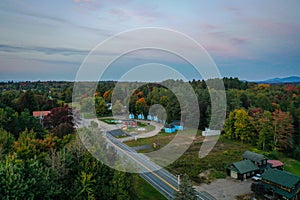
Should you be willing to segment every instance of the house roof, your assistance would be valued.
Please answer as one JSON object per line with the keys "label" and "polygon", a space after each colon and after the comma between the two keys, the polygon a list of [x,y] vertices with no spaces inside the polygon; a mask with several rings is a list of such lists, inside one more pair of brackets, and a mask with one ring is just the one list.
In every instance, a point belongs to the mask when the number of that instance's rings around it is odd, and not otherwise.
{"label": "house roof", "polygon": [[267,163],[268,161],[269,165],[270,163],[273,168],[280,167],[284,165],[281,161],[277,160],[268,160]]}
{"label": "house roof", "polygon": [[259,162],[266,158],[264,155],[256,153],[249,151],[245,151],[242,156],[244,158],[242,159],[247,159],[252,161]]}
{"label": "house roof", "polygon": [[296,184],[300,182],[300,177],[290,173],[276,169],[268,169],[270,170],[266,170],[262,175],[262,179],[265,180],[278,184],[287,188],[291,188],[295,186]]}
{"label": "house roof", "polygon": [[183,123],[179,120],[175,120],[173,121],[169,124],[176,126],[183,126]]}
{"label": "house roof", "polygon": [[165,126],[163,127],[168,128],[174,128],[174,125],[170,124],[165,124]]}
{"label": "house roof", "polygon": [[35,117],[46,116],[52,111],[33,111],[33,116]]}
{"label": "house roof", "polygon": [[127,133],[119,129],[117,129],[113,130],[109,131],[109,132],[112,136],[117,137],[125,135],[129,135]]}
{"label": "house roof", "polygon": [[243,174],[254,171],[259,170],[260,169],[249,160],[241,160],[243,161],[236,162],[232,164],[240,174]]}

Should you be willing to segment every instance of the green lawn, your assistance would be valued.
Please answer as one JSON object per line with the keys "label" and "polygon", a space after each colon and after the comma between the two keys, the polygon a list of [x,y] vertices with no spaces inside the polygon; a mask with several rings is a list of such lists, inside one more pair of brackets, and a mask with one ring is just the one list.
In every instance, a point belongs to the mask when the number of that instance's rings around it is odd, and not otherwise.
{"label": "green lawn", "polygon": [[147,144],[151,146],[151,148],[139,151],[140,153],[144,153],[153,151],[156,150],[152,148],[152,147],[153,143],[160,144],[160,147],[162,147],[166,145],[174,138],[175,134],[166,133],[162,133],[162,132],[155,136],[147,138],[143,138],[135,140],[125,142],[125,144],[132,147],[137,146],[141,146]]}
{"label": "green lawn", "polygon": [[134,175],[134,189],[136,192],[137,198],[141,200],[147,199],[148,200],[166,200],[166,198],[161,194],[146,181],[139,176],[138,175]]}
{"label": "green lawn", "polygon": [[193,143],[187,151],[177,160],[169,166],[167,168],[171,173],[176,174],[181,174],[185,173],[189,175],[190,179],[196,183],[204,182],[208,183],[212,181],[217,178],[226,178],[225,167],[226,165],[233,162],[239,161],[242,159],[242,155],[244,151],[253,149],[253,146],[247,144],[243,144],[239,142],[235,142],[221,137],[211,152],[205,157],[201,159],[199,157],[199,151],[203,141],[203,137],[197,136]]}
{"label": "green lawn", "polygon": [[282,158],[282,160],[281,160],[284,164],[284,168],[285,170],[290,172],[296,175],[300,176],[300,161],[294,160],[296,159],[288,158]]}

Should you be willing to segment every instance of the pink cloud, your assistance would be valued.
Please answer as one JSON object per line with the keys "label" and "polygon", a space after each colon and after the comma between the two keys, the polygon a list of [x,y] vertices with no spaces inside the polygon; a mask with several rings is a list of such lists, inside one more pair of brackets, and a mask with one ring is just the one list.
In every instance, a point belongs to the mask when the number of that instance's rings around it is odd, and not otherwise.
{"label": "pink cloud", "polygon": [[244,21],[250,25],[253,30],[259,30],[262,32],[266,31],[268,33],[272,33],[272,35],[278,34],[285,35],[297,33],[300,33],[300,26],[298,25],[293,24],[285,22],[281,22],[277,21],[264,19],[258,18],[248,18],[244,20]]}

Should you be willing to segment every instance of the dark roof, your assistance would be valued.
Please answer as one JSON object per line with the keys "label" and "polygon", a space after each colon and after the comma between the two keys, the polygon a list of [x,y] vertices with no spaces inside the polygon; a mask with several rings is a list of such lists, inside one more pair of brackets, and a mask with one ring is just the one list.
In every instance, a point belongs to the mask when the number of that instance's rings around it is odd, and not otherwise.
{"label": "dark roof", "polygon": [[240,174],[243,174],[254,171],[259,170],[260,169],[249,160],[241,160],[243,161],[236,162],[232,164]]}
{"label": "dark roof", "polygon": [[264,155],[256,153],[249,151],[245,151],[242,156],[244,160],[245,159],[246,159],[257,162],[260,162],[266,158]]}
{"label": "dark roof", "polygon": [[174,128],[174,125],[170,124],[165,124],[165,126],[163,127],[168,128]]}
{"label": "dark roof", "polygon": [[183,126],[183,123],[179,120],[175,120],[173,121],[169,124],[176,126]]}
{"label": "dark roof", "polygon": [[128,135],[127,133],[119,129],[117,129],[113,130],[109,131],[109,132],[112,136],[117,137],[121,136]]}
{"label": "dark roof", "polygon": [[290,173],[276,169],[268,169],[270,170],[266,170],[262,175],[262,179],[265,180],[278,184],[287,188],[291,188],[295,186],[299,181],[300,183],[300,177]]}

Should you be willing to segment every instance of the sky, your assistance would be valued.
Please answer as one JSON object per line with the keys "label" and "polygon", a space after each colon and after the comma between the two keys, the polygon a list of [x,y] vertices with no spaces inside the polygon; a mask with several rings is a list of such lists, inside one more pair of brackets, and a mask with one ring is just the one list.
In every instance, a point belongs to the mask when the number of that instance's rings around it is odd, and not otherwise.
{"label": "sky", "polygon": [[[299,12],[300,0],[263,0],[246,0],[208,1],[200,0],[174,1],[115,0],[67,0],[63,1],[29,0],[0,0],[0,80],[61,80],[74,81],[80,68],[87,60],[89,54],[98,45],[122,32],[147,27],[157,27],[181,33],[191,38],[201,45],[216,65],[222,77],[237,77],[242,80],[264,80],[276,77],[300,76],[300,16]],[[152,49],[131,52],[114,62],[106,72],[105,79],[119,79],[134,66],[141,65],[151,67],[148,63],[157,63],[170,66],[188,79],[197,78],[189,63],[171,53]],[[185,52],[193,53],[194,49],[179,42],[173,42],[168,45],[172,48],[177,45]],[[101,53],[111,59],[118,56],[118,52],[107,49],[102,49]],[[159,35],[152,35],[151,39],[165,43],[164,39]],[[118,46],[128,45],[136,39],[129,37],[126,42]],[[149,72],[145,70],[144,77],[139,77],[139,81],[145,79]],[[147,34],[141,34],[138,38],[143,39]],[[167,73],[163,69],[161,73]]]}

